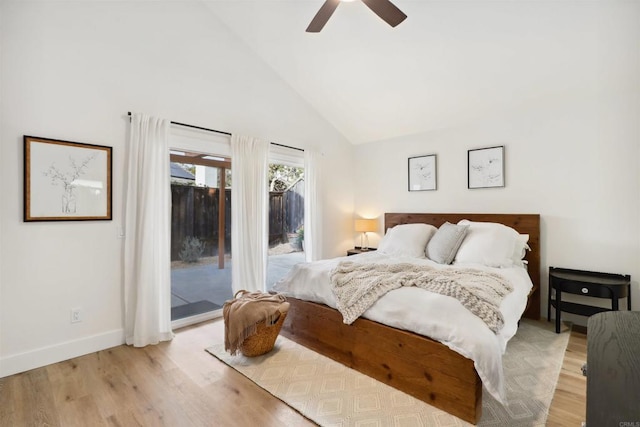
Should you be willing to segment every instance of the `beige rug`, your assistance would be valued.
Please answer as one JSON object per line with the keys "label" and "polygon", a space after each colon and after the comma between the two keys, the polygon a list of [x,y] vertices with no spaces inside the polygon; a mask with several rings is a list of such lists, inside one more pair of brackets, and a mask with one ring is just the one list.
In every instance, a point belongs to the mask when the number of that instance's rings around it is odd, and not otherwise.
{"label": "beige rug", "polygon": [[[250,379],[264,389],[321,426],[465,426],[471,424],[368,377],[280,336],[273,351],[264,356],[249,359],[241,355],[231,356],[224,351],[224,344],[217,344],[205,350]],[[485,391],[483,395],[483,413],[479,426],[544,426],[559,374],[570,333],[556,334],[542,323],[523,320],[518,332],[509,344],[504,359],[508,405],[504,407],[496,401]]]}

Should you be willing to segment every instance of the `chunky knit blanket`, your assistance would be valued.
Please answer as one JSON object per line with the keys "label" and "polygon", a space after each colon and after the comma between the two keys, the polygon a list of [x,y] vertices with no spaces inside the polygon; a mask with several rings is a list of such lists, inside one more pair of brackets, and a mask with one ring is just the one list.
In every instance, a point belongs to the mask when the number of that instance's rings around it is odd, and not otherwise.
{"label": "chunky knit blanket", "polygon": [[500,275],[494,273],[471,269],[437,269],[432,267],[405,263],[390,264],[358,263],[343,260],[330,274],[333,291],[337,301],[337,308],[343,316],[343,323],[351,324],[381,297],[390,291],[405,286],[415,286],[436,293],[456,298],[470,311],[485,322],[495,334],[503,327],[504,320],[499,308],[501,302],[513,289],[512,285]]}

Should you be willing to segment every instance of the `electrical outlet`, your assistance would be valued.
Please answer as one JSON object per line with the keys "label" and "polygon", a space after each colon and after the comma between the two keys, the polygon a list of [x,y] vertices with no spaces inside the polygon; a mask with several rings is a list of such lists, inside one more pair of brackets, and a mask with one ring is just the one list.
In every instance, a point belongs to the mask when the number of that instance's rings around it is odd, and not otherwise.
{"label": "electrical outlet", "polygon": [[81,309],[79,308],[75,308],[71,309],[71,323],[77,323],[82,321],[81,314]]}

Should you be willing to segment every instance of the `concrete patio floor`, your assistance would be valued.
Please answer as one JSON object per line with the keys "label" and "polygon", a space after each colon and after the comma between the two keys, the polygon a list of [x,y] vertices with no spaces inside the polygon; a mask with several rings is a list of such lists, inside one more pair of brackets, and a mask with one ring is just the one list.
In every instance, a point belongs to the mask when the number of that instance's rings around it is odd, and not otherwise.
{"label": "concrete patio floor", "polygon": [[[172,320],[178,319],[222,308],[224,302],[233,297],[231,285],[231,259],[226,259],[224,269],[218,269],[217,261],[192,267],[176,268],[171,270],[172,296]],[[294,265],[304,261],[304,252],[294,252],[285,254],[268,256],[267,279],[267,289],[271,289],[274,284],[288,273]]]}

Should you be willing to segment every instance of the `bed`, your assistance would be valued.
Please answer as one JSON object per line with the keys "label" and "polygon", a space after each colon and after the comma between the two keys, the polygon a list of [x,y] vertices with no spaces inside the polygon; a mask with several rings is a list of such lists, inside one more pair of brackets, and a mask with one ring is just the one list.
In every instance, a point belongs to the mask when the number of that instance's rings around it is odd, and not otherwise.
{"label": "bed", "polygon": [[[450,343],[444,344],[426,336],[361,317],[350,325],[344,324],[342,314],[330,306],[289,296],[290,308],[282,330],[283,335],[313,350],[469,422],[476,424],[481,415],[483,383],[473,360],[452,349]],[[525,256],[530,287],[521,311],[523,317],[538,319],[540,308],[540,263],[539,240],[540,236],[539,215],[529,214],[429,214],[386,213],[385,218],[385,228],[390,229],[397,225],[423,223],[439,227],[446,222],[453,223],[466,219],[470,221],[500,223],[529,236],[528,243],[530,249]]]}

